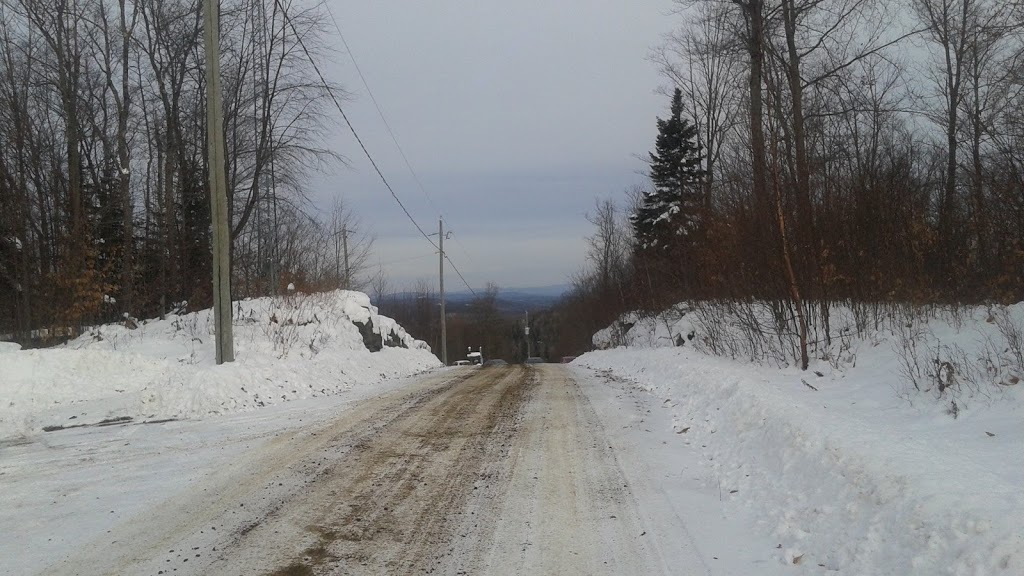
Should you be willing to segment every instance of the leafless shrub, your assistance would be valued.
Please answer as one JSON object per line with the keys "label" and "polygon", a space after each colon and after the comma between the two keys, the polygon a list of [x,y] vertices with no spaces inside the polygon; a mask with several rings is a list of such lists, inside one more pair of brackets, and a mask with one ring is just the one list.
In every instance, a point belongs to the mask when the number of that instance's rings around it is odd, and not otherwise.
{"label": "leafless shrub", "polygon": [[[825,361],[836,371],[856,365],[858,343],[868,339],[881,339],[888,329],[894,337],[892,346],[899,360],[899,378],[892,384],[896,394],[908,401],[921,394],[951,403],[950,414],[957,413],[970,399],[994,398],[1002,387],[1015,385],[1024,378],[1024,325],[1004,309],[990,309],[989,321],[999,328],[999,336],[987,336],[975,346],[963,347],[959,344],[942,341],[927,325],[936,319],[947,323],[958,331],[964,330],[971,311],[965,306],[933,305],[922,306],[906,303],[849,303],[844,307],[846,316],[832,321],[833,333],[825,335],[822,328],[815,331],[815,340],[809,343],[818,359]],[[798,336],[795,326],[795,316],[785,302],[768,302],[752,300],[694,301],[691,306],[695,331],[695,347],[704,353],[782,366],[795,364],[799,357]]]}
{"label": "leafless shrub", "polygon": [[697,302],[694,307],[695,323],[698,330],[698,335],[695,341],[695,347],[702,352],[712,355],[729,357],[735,359],[737,355],[737,351],[730,334],[727,333],[720,309],[712,304],[705,302]]}
{"label": "leafless shrub", "polygon": [[740,358],[759,363],[770,363],[780,366],[788,365],[799,358],[797,334],[792,324],[792,315],[787,310],[776,303],[768,303],[754,300],[702,301],[692,303],[695,332],[695,347],[703,352],[735,359]]}
{"label": "leafless shrub", "polygon": [[688,304],[678,304],[671,307],[664,313],[658,316],[658,319],[664,324],[667,336],[658,337],[661,339],[668,339],[673,345],[678,346],[684,345],[690,335],[680,333],[675,330],[679,323],[692,309]]}
{"label": "leafless shrub", "polygon": [[[262,327],[263,332],[277,354],[279,358],[285,358],[299,342],[302,335],[300,328],[312,322],[310,313],[317,305],[315,295],[297,294],[290,294],[280,298],[268,299],[266,311],[269,319]],[[316,349],[316,343],[311,341],[308,345],[311,350]]]}
{"label": "leafless shrub", "polygon": [[1005,342],[1005,348],[1004,352],[1007,357],[1012,360],[1013,365],[1012,368],[1016,370],[1018,379],[1024,375],[1024,325],[1020,322],[1016,320],[1003,308],[992,314],[996,325]]}
{"label": "leafless shrub", "polygon": [[[197,346],[203,345],[205,339],[213,334],[213,326],[209,319],[209,314],[199,313],[186,313],[187,302],[182,302],[175,305],[174,309],[177,316],[171,321],[171,325],[176,333],[181,334],[189,355],[187,360],[183,359],[179,361],[190,364],[197,363]],[[206,319],[204,326],[200,326],[200,316]]]}
{"label": "leafless shrub", "polygon": [[850,302],[849,307],[853,322],[854,329],[859,336],[865,335],[871,325],[870,307],[867,303],[855,302]]}
{"label": "leafless shrub", "polygon": [[847,367],[855,367],[857,360],[857,348],[856,344],[855,331],[848,326],[844,326],[838,330],[837,338],[833,340],[831,345],[826,348],[821,356],[821,359],[827,361],[833,370],[839,371]]}
{"label": "leafless shrub", "polygon": [[972,359],[964,349],[955,344],[949,345],[937,343],[933,346],[928,346],[930,364],[927,371],[929,386],[923,392],[933,392],[938,399],[948,398],[953,402],[976,396],[983,391],[984,371],[979,371],[977,362]]}
{"label": "leafless shrub", "polygon": [[[998,386],[1013,368],[1014,357],[1006,352],[1010,349],[988,336],[980,343],[975,352],[969,352],[958,344],[943,343],[925,325],[929,312],[923,311],[918,316],[905,316],[901,322],[894,323],[893,332],[896,338],[893,348],[900,360],[902,380],[896,386],[896,393],[909,401],[917,394],[928,394],[936,399],[950,402],[947,412],[955,418],[968,400],[980,398],[992,399],[999,393]],[[947,319],[959,314],[962,322],[965,317],[962,310],[947,308],[942,312],[949,312]]]}
{"label": "leafless shrub", "polygon": [[[908,383],[913,387],[914,391],[920,392],[926,385],[925,368],[922,361],[923,352],[920,348],[924,335],[920,323],[912,320],[907,322],[894,322],[893,327],[893,333],[896,339],[894,349],[900,361],[901,373],[904,378],[903,382]],[[907,388],[897,386],[896,393],[908,399],[911,395]]]}

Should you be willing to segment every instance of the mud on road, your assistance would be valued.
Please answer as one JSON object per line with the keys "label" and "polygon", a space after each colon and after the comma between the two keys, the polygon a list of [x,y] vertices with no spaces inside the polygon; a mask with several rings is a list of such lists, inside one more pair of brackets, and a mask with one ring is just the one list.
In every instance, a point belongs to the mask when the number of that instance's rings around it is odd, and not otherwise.
{"label": "mud on road", "polygon": [[[372,434],[361,436],[354,430],[352,447],[345,458],[323,472],[304,494],[297,497],[244,535],[229,553],[211,567],[214,574],[268,573],[277,575],[306,574],[408,574],[428,572],[450,554],[456,530],[466,523],[467,501],[494,475],[487,465],[507,455],[521,419],[521,408],[536,382],[536,374],[521,367],[479,370],[421,399]],[[276,569],[266,570],[273,563],[279,564]]]}
{"label": "mud on road", "polygon": [[432,373],[404,387],[355,404],[329,422],[263,440],[241,454],[227,459],[217,473],[154,505],[143,515],[127,520],[89,546],[57,561],[45,574],[219,575],[248,576],[397,574],[648,574],[668,572],[657,550],[649,546],[635,500],[586,395],[565,368],[554,364],[449,370]]}

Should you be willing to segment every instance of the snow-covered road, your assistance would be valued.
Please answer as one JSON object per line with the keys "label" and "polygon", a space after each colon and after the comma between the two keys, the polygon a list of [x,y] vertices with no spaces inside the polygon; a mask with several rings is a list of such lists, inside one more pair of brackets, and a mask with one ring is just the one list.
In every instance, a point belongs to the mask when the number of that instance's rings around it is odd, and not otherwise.
{"label": "snow-covered road", "polygon": [[296,401],[250,413],[205,420],[68,429],[1,446],[0,574],[415,574],[780,574],[793,569],[778,562],[779,551],[742,512],[723,507],[723,498],[696,454],[677,440],[669,415],[656,398],[627,383],[578,368],[546,365],[479,369],[448,369],[335,397]]}

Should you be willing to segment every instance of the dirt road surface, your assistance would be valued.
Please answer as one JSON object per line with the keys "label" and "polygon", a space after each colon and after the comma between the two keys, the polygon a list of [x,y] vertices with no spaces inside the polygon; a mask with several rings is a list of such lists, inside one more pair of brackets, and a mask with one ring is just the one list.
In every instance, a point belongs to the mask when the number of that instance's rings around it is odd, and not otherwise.
{"label": "dirt road surface", "polygon": [[572,372],[559,364],[446,370],[423,377],[412,384],[357,403],[327,422],[276,436],[224,460],[214,472],[126,521],[46,569],[45,574],[357,575],[364,574],[702,574],[711,573],[688,547],[685,525],[671,526],[676,544],[668,556],[653,534],[604,427]]}

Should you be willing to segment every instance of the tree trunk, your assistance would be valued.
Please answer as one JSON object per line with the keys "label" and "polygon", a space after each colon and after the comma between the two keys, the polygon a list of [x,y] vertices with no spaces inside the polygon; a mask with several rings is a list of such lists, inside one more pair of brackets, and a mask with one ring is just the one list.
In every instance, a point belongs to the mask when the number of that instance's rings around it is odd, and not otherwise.
{"label": "tree trunk", "polygon": [[816,253],[812,203],[810,187],[810,173],[807,152],[803,106],[803,92],[800,57],[796,45],[796,25],[798,14],[793,0],[783,0],[783,13],[788,55],[788,68],[787,72],[791,97],[791,110],[793,126],[792,137],[795,150],[797,211],[798,225],[796,236],[799,251],[798,260],[803,263],[802,276],[809,286],[817,278]]}
{"label": "tree trunk", "polygon": [[178,280],[176,270],[176,240],[175,227],[176,221],[175,214],[176,162],[178,157],[175,131],[171,126],[171,122],[169,119],[167,126],[165,142],[167,149],[164,159],[163,206],[164,250],[166,283],[163,289],[165,294],[170,294],[171,304],[178,298]]}
{"label": "tree trunk", "polygon": [[157,175],[156,190],[156,198],[161,222],[156,224],[161,231],[160,240],[159,274],[160,278],[159,297],[160,318],[164,320],[167,309],[169,256],[168,251],[169,247],[167,238],[168,234],[165,228],[167,219],[165,215],[170,210],[166,203],[168,198],[163,189],[170,185],[166,180],[167,171],[165,167],[169,155],[165,153],[166,145],[166,139],[160,137],[159,127],[156,134]]}
{"label": "tree trunk", "polygon": [[[750,125],[752,154],[753,194],[759,210],[767,211],[769,204],[766,189],[767,164],[763,116],[763,99],[762,84],[764,61],[764,47],[763,14],[764,0],[749,0],[748,4],[743,5],[747,13],[749,25],[749,35],[747,47],[751,63],[749,80],[750,102]],[[767,216],[767,212],[762,212],[759,219]]]}
{"label": "tree trunk", "polygon": [[982,69],[980,40],[976,31],[971,52],[971,77],[972,87],[971,146],[973,170],[971,186],[974,212],[973,224],[976,237],[976,268],[983,279],[987,279],[993,274],[989,268],[988,223],[984,194],[983,162],[981,152],[982,137],[985,129],[982,119],[983,105],[980,90],[982,80]]}
{"label": "tree trunk", "polygon": [[118,113],[117,142],[120,167],[119,185],[122,206],[123,250],[121,268],[121,289],[122,311],[126,314],[132,314],[134,250],[133,207],[130,188],[130,178],[129,155],[127,137],[127,126],[129,114],[129,56],[130,40],[125,11],[125,0],[119,0],[120,16],[120,28],[122,36],[122,50],[121,101]]}
{"label": "tree trunk", "polygon": [[751,225],[754,229],[749,238],[751,239],[747,256],[750,260],[753,274],[749,281],[756,286],[764,286],[766,279],[771,276],[769,251],[763,249],[770,244],[772,234],[770,227],[771,204],[767,194],[767,162],[764,126],[764,102],[762,84],[763,80],[765,51],[764,46],[764,0],[733,0],[741,9],[745,17],[747,25],[746,48],[750,62],[750,73],[748,78],[749,100],[750,109],[749,113],[751,146],[753,208],[751,220]]}
{"label": "tree trunk", "polygon": [[[86,234],[82,190],[82,163],[80,151],[81,132],[78,114],[78,69],[81,63],[66,34],[76,29],[75,15],[69,14],[65,3],[58,3],[55,29],[53,33],[53,47],[57,61],[58,81],[65,124],[65,137],[68,172],[68,202],[70,218],[70,230],[69,245],[70,267],[69,272],[74,278],[83,270],[86,243]],[[65,21],[69,21],[69,29],[64,29]]]}
{"label": "tree trunk", "polygon": [[788,238],[782,199],[781,186],[779,180],[777,162],[773,167],[773,182],[775,201],[775,211],[777,223],[781,238],[784,269],[791,297],[793,301],[798,322],[799,336],[800,340],[801,370],[807,370],[809,364],[807,335],[808,331],[803,302],[792,262],[791,251]]}

